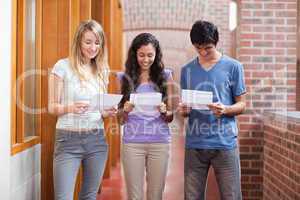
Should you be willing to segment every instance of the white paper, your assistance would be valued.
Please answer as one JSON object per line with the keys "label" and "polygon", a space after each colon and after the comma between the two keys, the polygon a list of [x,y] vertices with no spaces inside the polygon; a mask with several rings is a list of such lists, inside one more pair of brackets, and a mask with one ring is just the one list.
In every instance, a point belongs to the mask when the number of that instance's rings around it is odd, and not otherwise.
{"label": "white paper", "polygon": [[182,90],[182,101],[185,105],[186,104],[194,109],[204,110],[208,110],[207,104],[208,104],[212,103],[213,99],[213,93],[208,91],[190,90]]}
{"label": "white paper", "polygon": [[90,99],[89,110],[101,110],[99,111],[106,109],[117,106],[121,100],[123,96],[124,95],[114,94],[96,94]]}
{"label": "white paper", "polygon": [[153,92],[149,93],[136,93],[130,94],[130,102],[136,106],[136,105],[141,106],[159,106],[161,104],[162,100],[162,94],[157,92]]}

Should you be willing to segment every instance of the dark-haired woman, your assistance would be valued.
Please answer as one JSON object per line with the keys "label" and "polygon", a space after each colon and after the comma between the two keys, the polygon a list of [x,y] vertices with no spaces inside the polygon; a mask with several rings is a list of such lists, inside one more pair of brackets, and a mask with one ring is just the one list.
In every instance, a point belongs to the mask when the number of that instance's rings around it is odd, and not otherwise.
{"label": "dark-haired woman", "polygon": [[[119,116],[124,125],[122,152],[122,158],[125,178],[128,196],[128,200],[142,200],[144,195],[144,180],[146,171],[147,196],[147,200],[161,200],[164,188],[168,165],[170,144],[170,130],[167,124],[173,120],[172,107],[172,99],[171,101],[173,79],[170,71],[165,69],[162,60],[162,52],[158,41],[151,33],[142,33],[135,37],[129,49],[128,54],[125,73],[119,73],[118,77],[121,82],[121,93],[124,95],[119,106]],[[131,93],[151,93],[157,92],[162,94],[162,103],[157,107],[148,108],[142,107],[138,107],[129,102]]]}

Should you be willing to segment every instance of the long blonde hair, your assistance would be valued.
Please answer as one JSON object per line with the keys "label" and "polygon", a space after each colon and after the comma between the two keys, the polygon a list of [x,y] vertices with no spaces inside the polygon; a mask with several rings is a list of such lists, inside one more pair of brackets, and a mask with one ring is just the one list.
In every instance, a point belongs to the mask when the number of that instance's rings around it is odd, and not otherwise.
{"label": "long blonde hair", "polygon": [[102,92],[107,92],[107,88],[109,76],[109,70],[107,50],[105,35],[103,29],[100,24],[93,20],[88,20],[80,23],[74,35],[71,49],[70,60],[72,69],[81,81],[88,79],[84,75],[79,68],[84,65],[84,59],[83,55],[81,51],[81,44],[83,36],[86,31],[92,31],[96,36],[100,43],[100,47],[99,52],[96,57],[91,60],[91,64],[93,68],[93,72],[97,77],[100,83],[100,88],[104,91]]}

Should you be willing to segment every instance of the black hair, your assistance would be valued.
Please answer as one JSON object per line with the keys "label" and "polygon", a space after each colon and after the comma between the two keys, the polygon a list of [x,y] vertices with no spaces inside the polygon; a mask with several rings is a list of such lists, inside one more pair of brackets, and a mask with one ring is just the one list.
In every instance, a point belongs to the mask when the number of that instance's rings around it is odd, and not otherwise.
{"label": "black hair", "polygon": [[193,45],[195,44],[200,45],[213,44],[216,46],[219,40],[219,35],[217,26],[210,22],[201,20],[199,20],[194,23],[190,32],[190,38]]}
{"label": "black hair", "polygon": [[118,107],[123,107],[125,102],[129,99],[130,93],[134,92],[139,85],[140,84],[139,79],[141,72],[141,70],[137,60],[137,52],[141,47],[145,45],[152,44],[154,48],[156,53],[154,61],[150,68],[149,75],[150,81],[153,82],[157,91],[162,93],[163,100],[166,101],[167,95],[166,79],[164,75],[164,65],[162,61],[162,53],[161,48],[159,42],[156,37],[149,33],[141,33],[134,38],[128,51],[127,59],[125,65],[125,73],[121,81],[122,84],[121,89],[121,93],[124,95]]}

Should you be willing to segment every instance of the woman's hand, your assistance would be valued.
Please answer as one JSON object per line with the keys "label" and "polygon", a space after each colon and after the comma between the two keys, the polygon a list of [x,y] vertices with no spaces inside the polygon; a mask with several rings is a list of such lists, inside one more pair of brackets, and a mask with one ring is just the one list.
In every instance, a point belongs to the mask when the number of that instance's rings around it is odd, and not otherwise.
{"label": "woman's hand", "polygon": [[162,118],[165,122],[170,123],[173,119],[173,113],[172,111],[168,111],[167,109],[167,105],[165,103],[161,103],[158,108]]}
{"label": "woman's hand", "polygon": [[178,111],[181,116],[186,117],[190,114],[191,110],[191,107],[190,107],[185,104],[180,102],[178,105]]}
{"label": "woman's hand", "polygon": [[120,124],[124,124],[127,121],[128,117],[128,113],[132,111],[134,107],[134,105],[128,101],[127,100],[124,104],[123,108],[119,109],[118,112],[118,120]]}
{"label": "woman's hand", "polygon": [[68,106],[67,107],[67,112],[72,113],[78,114],[82,114],[86,112],[88,110],[89,104],[88,102],[76,102]]}
{"label": "woman's hand", "polygon": [[118,112],[117,108],[113,107],[107,109],[105,109],[102,111],[101,112],[103,118],[116,116],[117,112]]}
{"label": "woman's hand", "polygon": [[167,108],[166,104],[162,102],[159,106],[159,108],[158,108],[160,113],[162,114],[166,114],[167,112]]}
{"label": "woman's hand", "polygon": [[126,101],[123,108],[123,111],[127,113],[131,112],[133,110],[134,106],[130,101]]}

